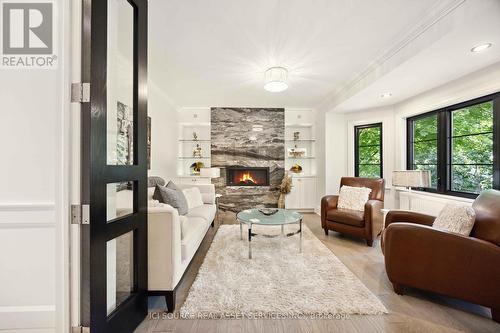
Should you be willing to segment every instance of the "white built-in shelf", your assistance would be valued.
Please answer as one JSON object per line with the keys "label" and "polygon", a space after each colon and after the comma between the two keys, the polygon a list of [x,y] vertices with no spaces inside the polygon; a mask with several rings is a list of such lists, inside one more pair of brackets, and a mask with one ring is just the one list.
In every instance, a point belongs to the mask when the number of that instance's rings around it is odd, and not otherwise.
{"label": "white built-in shelf", "polygon": [[315,178],[316,176],[317,175],[305,173],[297,173],[289,172],[289,175],[293,178]]}
{"label": "white built-in shelf", "polygon": [[294,160],[302,160],[311,159],[315,159],[315,157],[310,156],[306,156],[304,157],[287,157],[287,159]]}
{"label": "white built-in shelf", "polygon": [[192,140],[184,139],[180,139],[177,141],[181,142],[194,143],[202,142],[203,143],[212,141],[210,140],[204,140],[206,139],[200,140],[194,140],[190,139]]}
{"label": "white built-in shelf", "polygon": [[287,139],[284,141],[289,142],[314,142],[317,140],[315,139],[300,139],[296,140],[292,139]]}
{"label": "white built-in shelf", "polygon": [[314,125],[310,123],[285,123],[285,127],[292,128],[304,128],[313,127]]}
{"label": "white built-in shelf", "polygon": [[179,159],[190,159],[194,160],[199,159],[209,159],[212,157],[205,157],[207,156],[199,157],[192,157],[186,156],[188,157],[179,157]]}

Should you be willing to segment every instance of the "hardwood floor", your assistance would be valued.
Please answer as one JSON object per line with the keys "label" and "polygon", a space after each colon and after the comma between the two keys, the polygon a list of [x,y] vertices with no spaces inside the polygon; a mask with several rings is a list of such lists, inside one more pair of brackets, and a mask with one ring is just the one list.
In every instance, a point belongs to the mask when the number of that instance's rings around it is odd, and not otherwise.
{"label": "hardwood floor", "polygon": [[[311,319],[295,320],[216,320],[204,319],[194,320],[170,319],[164,311],[164,301],[158,298],[153,299],[150,305],[151,313],[137,329],[136,333],[165,332],[198,332],[202,333],[217,332],[336,332],[500,332],[500,325],[491,320],[489,309],[476,305],[413,289],[405,289],[405,296],[400,296],[394,293],[385,272],[384,261],[378,240],[372,248],[367,247],[364,241],[330,232],[327,237],[321,228],[319,215],[314,214],[304,214],[306,224],[317,237],[382,301],[390,314],[375,316],[351,315],[347,319],[337,320],[315,320]],[[217,227],[210,231],[210,236],[202,245],[187,273],[186,277],[178,290],[177,309],[182,305],[213,237],[217,230]],[[323,288],[328,286],[317,286]]]}

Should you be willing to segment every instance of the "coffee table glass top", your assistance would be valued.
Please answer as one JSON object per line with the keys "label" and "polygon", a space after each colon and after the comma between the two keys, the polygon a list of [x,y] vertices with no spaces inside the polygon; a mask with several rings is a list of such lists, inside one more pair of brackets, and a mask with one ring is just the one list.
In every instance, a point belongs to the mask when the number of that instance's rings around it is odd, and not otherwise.
{"label": "coffee table glass top", "polygon": [[240,211],[237,215],[237,219],[242,222],[248,224],[276,225],[282,225],[287,224],[298,223],[302,219],[302,215],[299,213],[294,211],[283,209],[279,209],[275,214],[267,216],[260,212],[257,208]]}

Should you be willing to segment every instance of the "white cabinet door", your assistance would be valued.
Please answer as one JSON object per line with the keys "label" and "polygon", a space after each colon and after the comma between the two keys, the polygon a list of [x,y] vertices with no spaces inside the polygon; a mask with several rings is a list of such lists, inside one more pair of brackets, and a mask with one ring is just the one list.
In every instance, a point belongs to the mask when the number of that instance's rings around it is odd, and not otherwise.
{"label": "white cabinet door", "polygon": [[293,186],[291,192],[286,197],[286,208],[291,209],[313,209],[318,204],[316,201],[317,194],[316,191],[316,178],[302,178],[294,177],[292,181],[293,181]]}
{"label": "white cabinet door", "polygon": [[300,208],[300,183],[297,178],[293,178],[292,181],[292,185],[293,185],[290,193],[286,195],[285,200],[285,207],[288,209],[296,209]]}
{"label": "white cabinet door", "polygon": [[210,178],[192,177],[180,177],[178,180],[179,183],[184,184],[210,184],[211,182]]}
{"label": "white cabinet door", "polygon": [[313,209],[320,204],[317,202],[316,183],[316,179],[314,178],[303,178],[301,181],[301,208]]}

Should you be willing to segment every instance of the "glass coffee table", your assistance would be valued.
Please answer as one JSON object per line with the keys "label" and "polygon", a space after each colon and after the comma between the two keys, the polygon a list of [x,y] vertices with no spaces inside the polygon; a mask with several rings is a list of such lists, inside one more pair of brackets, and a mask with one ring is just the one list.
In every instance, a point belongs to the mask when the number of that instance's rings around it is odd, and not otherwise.
{"label": "glass coffee table", "polygon": [[[248,225],[248,256],[250,260],[252,257],[252,249],[251,245],[252,237],[259,235],[252,232],[252,225],[259,224],[257,225],[281,226],[281,235],[284,237],[288,237],[299,234],[299,253],[302,249],[302,215],[294,211],[284,209],[280,209],[274,214],[270,215],[266,215],[260,212],[258,208],[254,208],[241,211],[237,215],[237,219],[240,225],[240,239],[243,239],[243,224]],[[299,224],[299,231],[284,234],[284,225],[289,224],[293,224],[295,223]],[[269,238],[277,237],[280,235],[260,235]]]}

